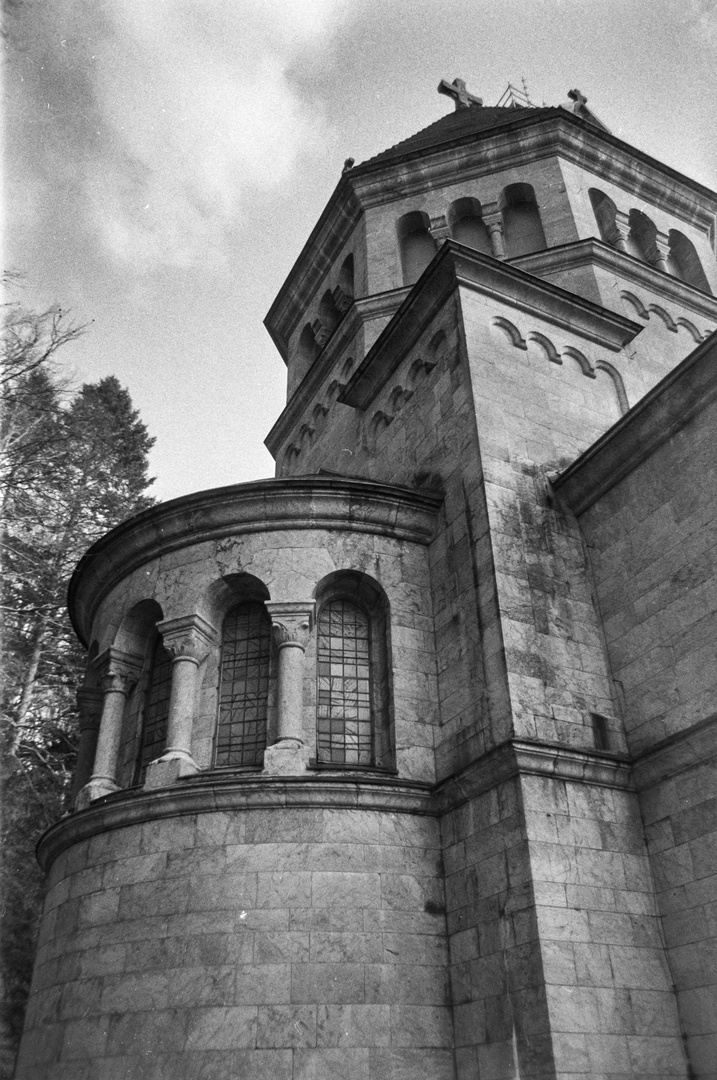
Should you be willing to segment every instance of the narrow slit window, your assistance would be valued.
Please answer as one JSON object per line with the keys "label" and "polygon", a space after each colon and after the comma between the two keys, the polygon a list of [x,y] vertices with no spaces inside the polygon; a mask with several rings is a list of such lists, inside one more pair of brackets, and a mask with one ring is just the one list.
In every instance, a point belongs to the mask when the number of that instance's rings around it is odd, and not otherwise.
{"label": "narrow slit window", "polygon": [[349,601],[337,599],[326,604],[320,614],[317,636],[317,756],[319,761],[341,764],[370,765],[374,763],[373,730],[371,699],[371,656],[369,619],[362,609]]}
{"label": "narrow slit window", "polygon": [[243,766],[260,764],[266,744],[267,710],[271,649],[271,626],[264,604],[260,602],[243,603],[230,611],[225,620],[222,640],[218,722],[215,760],[216,766]]}

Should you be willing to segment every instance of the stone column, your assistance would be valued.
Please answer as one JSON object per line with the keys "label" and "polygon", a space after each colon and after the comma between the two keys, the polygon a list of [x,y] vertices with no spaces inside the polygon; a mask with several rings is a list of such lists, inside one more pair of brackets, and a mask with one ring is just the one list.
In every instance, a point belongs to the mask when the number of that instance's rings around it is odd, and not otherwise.
{"label": "stone column", "polygon": [[278,651],[278,692],[277,696],[278,726],[276,741],[264,753],[264,773],[268,775],[292,774],[305,771],[308,760],[309,748],[306,743],[303,721],[303,662],[305,649],[312,629],[315,600],[290,602],[266,601],[266,607],[271,618],[273,635]]}
{"label": "stone column", "polygon": [[77,699],[79,714],[79,740],[75,770],[70,801],[74,804],[80,791],[89,781],[93,770],[100,725],[104,696],[101,686],[82,685],[77,692]]}
{"label": "stone column", "polygon": [[487,214],[484,207],[483,220],[489,235],[493,256],[497,259],[505,260],[506,256],[503,239],[503,221],[500,211],[495,211]]}
{"label": "stone column", "polygon": [[166,746],[164,753],[147,767],[144,788],[154,788],[171,784],[180,777],[196,773],[199,769],[191,754],[192,735],[196,700],[198,668],[217,636],[216,630],[197,614],[159,622],[157,627],[162,636],[163,644],[172,657],[172,672]]}
{"label": "stone column", "polygon": [[669,237],[665,234],[657,232],[655,237],[654,260],[654,265],[664,272],[669,273],[668,260],[670,253]]}
{"label": "stone column", "polygon": [[89,780],[77,794],[76,809],[83,809],[95,800],[119,790],[116,777],[125,710],[127,699],[141,672],[142,657],[111,647],[98,658],[97,665],[102,673],[100,678],[103,694],[102,709],[93,770]]}
{"label": "stone column", "polygon": [[628,240],[630,233],[630,228],[629,217],[624,212],[616,211],[613,223],[613,229],[609,237],[609,241],[616,249],[625,253],[629,253]]}

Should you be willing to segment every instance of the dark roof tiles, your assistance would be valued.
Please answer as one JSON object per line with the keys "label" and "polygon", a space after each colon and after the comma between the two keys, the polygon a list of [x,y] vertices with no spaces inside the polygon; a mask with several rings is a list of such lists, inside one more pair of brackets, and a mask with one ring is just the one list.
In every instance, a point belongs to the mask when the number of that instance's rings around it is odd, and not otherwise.
{"label": "dark roof tiles", "polygon": [[536,118],[540,115],[556,112],[558,109],[546,107],[542,108],[508,106],[510,107],[472,107],[458,110],[444,116],[432,124],[392,147],[380,153],[356,166],[357,170],[377,165],[467,136],[499,127],[508,125],[531,115]]}

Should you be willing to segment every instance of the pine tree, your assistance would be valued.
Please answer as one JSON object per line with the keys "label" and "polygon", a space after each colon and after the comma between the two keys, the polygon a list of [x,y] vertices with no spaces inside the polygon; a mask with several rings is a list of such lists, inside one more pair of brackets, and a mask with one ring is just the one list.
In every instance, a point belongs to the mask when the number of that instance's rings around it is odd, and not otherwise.
{"label": "pine tree", "polygon": [[[5,914],[2,953],[6,1010],[2,1036],[6,1073],[21,1026],[32,964],[35,930],[41,901],[42,879],[34,858],[34,846],[41,832],[61,815],[74,761],[77,725],[75,692],[83,676],[84,658],[66,612],[66,589],[73,568],[88,546],[123,519],[149,506],[148,454],[153,444],[127,392],[113,376],[84,386],[72,396],[54,369],[55,352],[81,334],[56,308],[39,315],[13,310],[6,326],[2,372],[3,408],[1,439],[4,679],[2,725],[4,771],[3,886]],[[3,1048],[0,1044],[0,1079],[3,1075]]]}

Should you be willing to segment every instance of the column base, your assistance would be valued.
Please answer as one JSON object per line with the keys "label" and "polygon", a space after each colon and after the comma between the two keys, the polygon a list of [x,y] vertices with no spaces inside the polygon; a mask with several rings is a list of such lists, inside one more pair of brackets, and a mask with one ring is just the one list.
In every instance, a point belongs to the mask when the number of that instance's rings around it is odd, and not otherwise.
{"label": "column base", "polygon": [[194,760],[188,752],[181,750],[174,750],[170,748],[159,758],[149,763],[145,774],[144,789],[152,789],[167,786],[172,784],[182,777],[199,773],[199,768]]}
{"label": "column base", "polygon": [[264,753],[264,762],[263,775],[294,775],[306,772],[308,763],[309,754],[307,746],[298,740],[287,739],[267,747]]}
{"label": "column base", "polygon": [[92,777],[86,785],[80,789],[75,800],[75,810],[81,810],[87,808],[91,803],[110,794],[120,790],[119,786],[110,777]]}

